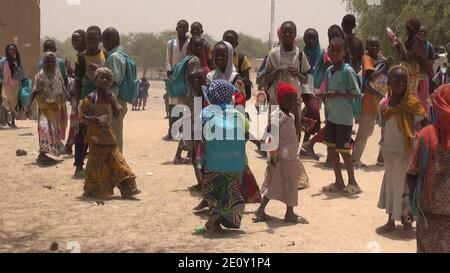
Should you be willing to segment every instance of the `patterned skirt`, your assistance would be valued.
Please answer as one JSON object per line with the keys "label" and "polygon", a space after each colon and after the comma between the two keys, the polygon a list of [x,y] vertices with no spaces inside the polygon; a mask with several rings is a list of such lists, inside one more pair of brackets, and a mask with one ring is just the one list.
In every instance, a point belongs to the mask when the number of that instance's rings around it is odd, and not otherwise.
{"label": "patterned skirt", "polygon": [[55,109],[39,109],[38,114],[38,132],[39,140],[40,152],[48,153],[57,156],[61,155],[63,150],[63,146],[61,133],[60,118],[61,112],[59,109]]}
{"label": "patterned skirt", "polygon": [[205,201],[207,202],[210,209],[211,216],[219,219],[220,224],[227,228],[240,229],[241,222],[245,207],[244,199],[242,196],[239,186],[240,175],[237,173],[229,173],[207,172],[204,176],[204,183]]}
{"label": "patterned skirt", "polygon": [[84,188],[85,195],[86,194],[97,197],[109,197],[114,195],[114,188],[118,187],[122,193],[126,194],[138,188],[135,181],[136,177],[126,162],[117,145],[89,145],[90,152],[86,168],[86,174]]}
{"label": "patterned skirt", "polygon": [[434,217],[431,215],[427,214],[425,219],[422,214],[419,214],[417,220],[417,253],[450,253],[450,216],[446,215],[445,217]]}

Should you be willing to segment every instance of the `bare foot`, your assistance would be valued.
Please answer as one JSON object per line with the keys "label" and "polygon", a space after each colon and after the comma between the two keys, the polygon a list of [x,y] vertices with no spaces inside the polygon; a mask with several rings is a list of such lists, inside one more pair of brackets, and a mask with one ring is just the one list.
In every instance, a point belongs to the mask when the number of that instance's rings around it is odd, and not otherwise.
{"label": "bare foot", "polygon": [[395,230],[395,222],[391,222],[391,221],[386,224],[376,229],[376,233],[382,235],[380,234],[385,234]]}

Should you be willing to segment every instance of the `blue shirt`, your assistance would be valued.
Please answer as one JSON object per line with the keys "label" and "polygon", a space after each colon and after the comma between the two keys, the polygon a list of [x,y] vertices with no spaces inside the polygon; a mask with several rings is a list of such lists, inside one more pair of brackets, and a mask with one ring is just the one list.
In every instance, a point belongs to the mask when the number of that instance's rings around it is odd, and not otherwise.
{"label": "blue shirt", "polygon": [[[349,126],[353,126],[353,118],[354,120],[352,99],[348,98],[337,97],[333,97],[333,98],[325,100],[325,110],[326,120],[335,124]],[[348,87],[346,88],[343,76],[344,76],[343,71],[340,70],[335,72],[327,79],[328,81],[326,93],[327,92],[333,91],[337,93],[340,92],[349,93],[353,94],[357,96],[361,96],[361,94],[357,78],[358,77],[356,73],[352,67],[349,66],[347,75],[348,77]]]}

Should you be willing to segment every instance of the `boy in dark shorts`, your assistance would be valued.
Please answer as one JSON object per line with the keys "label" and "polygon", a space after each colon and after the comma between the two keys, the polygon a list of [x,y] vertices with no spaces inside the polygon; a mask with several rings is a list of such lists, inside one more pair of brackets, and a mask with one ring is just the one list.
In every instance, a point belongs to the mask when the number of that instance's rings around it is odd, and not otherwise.
{"label": "boy in dark shorts", "polygon": [[[351,155],[351,137],[353,126],[354,114],[352,100],[361,95],[355,70],[348,64],[343,63],[346,55],[346,46],[345,41],[341,38],[334,38],[329,45],[328,52],[332,62],[332,66],[328,69],[326,75],[327,85],[326,92],[321,95],[325,100],[326,128],[325,144],[327,145],[335,175],[336,182],[322,189],[325,192],[342,191],[350,195],[360,194],[361,190],[358,185],[355,178]],[[340,159],[339,154],[342,155],[348,174],[349,180],[349,184],[345,186],[340,166]]]}

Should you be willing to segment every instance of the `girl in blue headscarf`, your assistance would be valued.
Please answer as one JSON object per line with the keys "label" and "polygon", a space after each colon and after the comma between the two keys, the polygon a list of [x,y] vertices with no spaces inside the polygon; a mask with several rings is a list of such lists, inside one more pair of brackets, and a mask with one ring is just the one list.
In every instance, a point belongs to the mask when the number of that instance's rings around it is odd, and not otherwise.
{"label": "girl in blue headscarf", "polygon": [[[210,216],[205,226],[207,233],[216,233],[221,231],[223,227],[236,229],[240,228],[241,222],[245,207],[245,201],[240,190],[240,183],[243,172],[245,168],[245,141],[233,140],[230,142],[228,138],[215,140],[210,140],[212,135],[206,135],[208,130],[204,129],[205,149],[203,164],[204,172],[204,201],[210,209]],[[223,117],[235,116],[237,128],[244,125],[242,132],[248,132],[248,122],[243,114],[233,108],[233,93],[235,89],[233,85],[226,80],[214,80],[209,87],[204,90],[204,96],[210,105],[202,111],[202,120],[205,127],[214,125],[216,129],[223,126],[226,130],[229,123],[221,123]],[[221,150],[221,147],[231,147],[232,151],[231,155],[240,154],[239,158],[230,160],[229,155]],[[223,155],[221,160],[216,159]],[[214,154],[209,149],[216,151]],[[239,137],[239,129],[237,136]]]}

